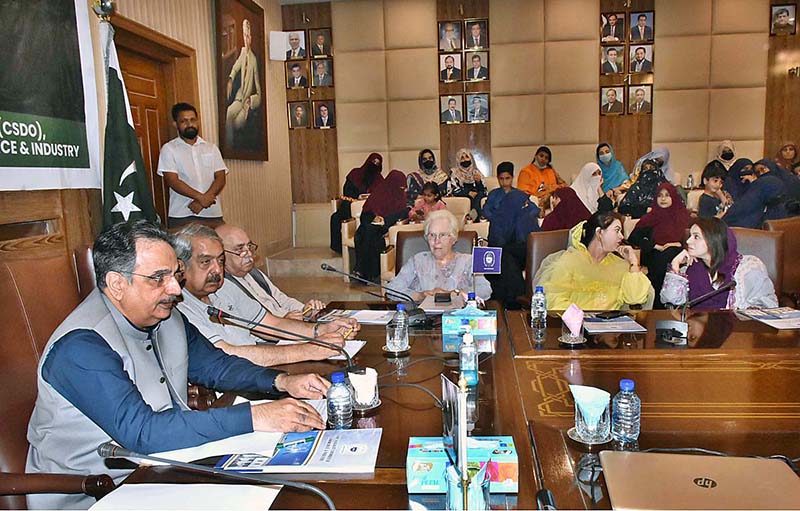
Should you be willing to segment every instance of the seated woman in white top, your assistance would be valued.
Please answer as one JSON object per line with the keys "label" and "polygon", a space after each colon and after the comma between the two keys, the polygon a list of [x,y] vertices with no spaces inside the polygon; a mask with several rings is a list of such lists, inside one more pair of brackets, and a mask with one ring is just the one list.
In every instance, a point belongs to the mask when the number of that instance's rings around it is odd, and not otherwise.
{"label": "seated woman in white top", "polygon": [[[440,210],[429,213],[424,224],[424,234],[429,246],[430,250],[416,254],[410,261],[404,264],[399,273],[389,284],[389,288],[408,294],[417,302],[437,293],[459,293],[465,295],[473,289],[472,255],[455,252],[453,248],[458,239],[458,220],[447,210]],[[485,300],[491,296],[491,288],[489,283],[481,274],[475,277],[475,296]]]}
{"label": "seated woman in white top", "polygon": [[686,248],[673,259],[670,270],[667,274],[660,294],[662,302],[680,305],[697,298],[735,280],[735,288],[710,297],[693,306],[695,310],[741,309],[767,307],[778,307],[778,302],[773,285],[763,262],[755,256],[738,254],[735,234],[721,219],[713,218],[697,218],[691,226]]}

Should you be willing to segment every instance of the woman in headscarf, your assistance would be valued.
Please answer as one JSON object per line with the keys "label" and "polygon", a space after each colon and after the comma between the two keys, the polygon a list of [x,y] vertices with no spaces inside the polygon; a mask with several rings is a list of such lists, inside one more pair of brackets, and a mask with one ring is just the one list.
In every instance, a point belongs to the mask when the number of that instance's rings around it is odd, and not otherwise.
{"label": "woman in headscarf", "polygon": [[743,174],[752,171],[753,163],[750,159],[744,158],[738,158],[729,169],[722,188],[732,197],[733,201],[738,200],[748,189],[750,182],[742,179]]}
{"label": "woman in headscarf", "polygon": [[798,149],[795,143],[791,142],[785,142],[776,154],[774,161],[781,169],[792,172],[793,167],[800,159],[800,154],[798,154]]}
{"label": "woman in headscarf", "polygon": [[665,179],[677,186],[681,183],[676,183],[676,176],[670,165],[670,153],[668,147],[660,147],[650,152],[638,159],[634,167],[632,178],[633,182],[637,181],[641,173],[641,168],[644,162],[648,160],[655,161]]}
{"label": "woman in headscarf", "polygon": [[382,170],[382,156],[377,153],[371,153],[367,158],[362,166],[354,168],[348,173],[343,188],[343,193],[339,198],[339,204],[336,212],[331,215],[330,222],[330,235],[331,241],[330,248],[338,253],[342,253],[341,223],[351,217],[351,203],[356,200],[362,195],[371,193],[373,187],[383,181]]}
{"label": "woman in headscarf", "polygon": [[567,186],[567,183],[560,177],[552,166],[552,153],[548,146],[540,146],[536,151],[534,158],[530,164],[522,168],[518,180],[517,187],[521,190],[540,199],[550,194],[556,189]]}
{"label": "woman in headscarf", "polygon": [[680,305],[718,289],[732,280],[736,282],[735,288],[712,296],[694,305],[693,310],[710,310],[760,308],[778,307],[778,302],[773,285],[763,262],[755,256],[738,254],[735,234],[722,220],[715,218],[696,219],[690,229],[689,236],[686,242],[687,248],[679,253],[673,260],[660,294],[662,302]]}
{"label": "woman in headscarf", "polygon": [[591,162],[584,165],[570,186],[575,192],[586,208],[592,213],[598,211],[598,200],[604,196],[603,188],[604,182],[603,174],[600,166],[597,163]]}
{"label": "woman in headscarf", "polygon": [[425,183],[432,182],[438,186],[442,193],[445,193],[449,176],[447,172],[438,168],[436,161],[435,155],[431,149],[424,149],[418,153],[418,163],[419,171],[415,171],[408,174],[407,183],[409,206],[412,206],[416,200],[422,193],[422,188]]}
{"label": "woman in headscarf", "polygon": [[730,140],[723,140],[719,145],[717,149],[717,154],[715,160],[721,163],[724,167],[726,171],[729,171],[735,160],[735,148],[734,143]]}
{"label": "woman in headscarf", "polygon": [[666,180],[656,160],[644,160],[641,165],[638,178],[620,202],[618,209],[619,212],[625,215],[629,215],[633,218],[641,218],[652,204],[656,196],[658,186]]}
{"label": "woman in headscarf", "polygon": [[750,182],[747,191],[739,197],[722,217],[727,225],[732,226],[760,229],[764,220],[785,218],[790,216],[786,210],[786,199],[791,196],[791,189],[778,173],[783,172],[772,160],[762,159],[755,163],[751,170],[740,172],[741,180]]}
{"label": "woman in headscarf", "polygon": [[603,193],[607,193],[611,190],[619,194],[630,186],[630,177],[621,162],[615,158],[615,155],[612,147],[609,143],[603,142],[596,147],[596,161],[602,171],[603,184],[602,189]]}
{"label": "woman in headscarf", "polygon": [[487,191],[482,179],[482,175],[476,164],[475,159],[470,151],[464,148],[457,150],[456,156],[457,166],[451,169],[449,184],[449,189],[447,195],[457,197],[468,197],[471,201],[471,209],[470,216],[474,221],[480,216],[481,210],[481,200],[486,197]]}
{"label": "woman in headscarf", "polygon": [[355,273],[366,279],[374,282],[380,278],[380,253],[386,249],[384,237],[389,228],[402,218],[406,217],[408,213],[406,190],[406,177],[400,170],[392,170],[382,182],[375,187],[366,201],[360,219],[360,225],[355,235]]}
{"label": "woman in headscarf", "polygon": [[579,223],[589,219],[592,214],[586,207],[572,188],[568,187],[555,190],[550,197],[552,211],[545,216],[541,226],[541,230],[548,231],[563,229],[570,229]]}
{"label": "woman in headscarf", "polygon": [[651,210],[641,218],[628,239],[631,245],[640,249],[640,256],[643,265],[648,268],[648,277],[656,293],[654,308],[659,309],[665,308],[658,298],[668,266],[673,259],[682,249],[682,241],[691,221],[691,216],[676,188],[668,182],[662,182],[657,189],[657,194]]}

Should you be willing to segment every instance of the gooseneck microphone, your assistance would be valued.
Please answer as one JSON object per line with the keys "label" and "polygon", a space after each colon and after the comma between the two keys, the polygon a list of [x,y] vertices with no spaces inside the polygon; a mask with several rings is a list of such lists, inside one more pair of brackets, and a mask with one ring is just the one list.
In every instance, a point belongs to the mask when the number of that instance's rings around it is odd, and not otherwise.
{"label": "gooseneck microphone", "polygon": [[409,317],[409,325],[413,326],[428,325],[428,319],[423,310],[419,308],[411,296],[407,294],[375,282],[363,278],[357,275],[345,272],[331,266],[326,263],[321,263],[320,268],[324,271],[340,274],[367,285],[377,287],[386,290],[387,294],[391,294],[401,299],[405,303],[407,307],[406,311]]}
{"label": "gooseneck microphone", "polygon": [[142,454],[124,448],[109,441],[99,445],[96,453],[102,458],[129,458],[148,460],[157,462],[194,471],[212,474],[231,479],[248,481],[262,484],[283,485],[314,493],[324,500],[329,510],[335,511],[335,506],[331,498],[322,490],[315,486],[301,482],[284,480],[260,474],[250,474],[234,472],[201,465]]}
{"label": "gooseneck microphone", "polygon": [[207,314],[211,317],[219,320],[226,319],[247,324],[252,330],[261,329],[267,331],[262,333],[279,333],[294,338],[306,341],[332,349],[342,354],[346,358],[348,372],[358,372],[361,370],[354,365],[351,357],[344,348],[335,344],[292,332],[275,327],[262,324],[258,322],[241,317],[233,315],[213,306],[208,306],[206,310]]}
{"label": "gooseneck microphone", "polygon": [[700,303],[716,295],[736,287],[736,282],[733,278],[731,280],[718,288],[700,296],[690,301],[686,301],[685,308],[691,308]]}

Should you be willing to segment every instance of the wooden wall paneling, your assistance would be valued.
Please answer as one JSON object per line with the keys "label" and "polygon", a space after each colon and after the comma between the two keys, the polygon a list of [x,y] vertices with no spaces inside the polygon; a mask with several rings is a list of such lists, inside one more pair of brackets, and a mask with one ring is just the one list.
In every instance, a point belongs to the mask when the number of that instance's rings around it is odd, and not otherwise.
{"label": "wooden wall paneling", "polygon": [[[772,158],[786,141],[800,142],[800,103],[797,99],[800,95],[800,32],[793,35],[769,36],[768,69],[766,91],[764,143],[764,156]],[[771,5],[791,3],[785,1],[771,0]],[[764,16],[768,17],[769,13],[765,11]],[[790,75],[790,69],[795,71]]]}
{"label": "wooden wall paneling", "polygon": [[[310,128],[289,130],[289,146],[292,192],[293,202],[301,204],[325,202],[338,194],[338,156],[336,128],[322,130]],[[330,2],[282,5],[282,21],[284,31],[305,30],[308,40],[308,30],[319,28],[330,28],[332,24]],[[327,100],[335,101],[335,87],[322,87],[303,89],[287,89],[286,94],[287,101],[310,101],[309,121],[313,124],[314,113],[312,101]],[[310,62],[308,79],[310,84],[314,59],[306,59]],[[333,54],[336,50],[336,34],[332,33]],[[333,75],[335,84],[336,72],[334,64]]]}
{"label": "wooden wall paneling", "polygon": [[70,254],[77,248],[92,244],[95,237],[100,231],[102,227],[102,202],[101,189],[72,189],[70,190],[60,190],[60,199],[62,204],[63,218],[63,229],[66,239],[67,248]]}
{"label": "wooden wall paneling", "polygon": [[69,254],[65,233],[64,211],[59,190],[42,190],[40,191],[8,191],[0,192],[0,261],[41,258]]}
{"label": "wooden wall paneling", "polygon": [[489,18],[489,0],[437,0],[437,20],[454,20],[472,18]]}
{"label": "wooden wall paneling", "polygon": [[[652,113],[648,115],[599,115],[599,141],[609,143],[613,146],[616,158],[622,162],[626,169],[631,171],[637,159],[652,149]],[[629,54],[630,42],[627,37],[630,30],[630,13],[642,11],[655,11],[655,0],[600,0],[600,10],[597,14],[598,43],[600,39],[600,12],[626,12],[625,29],[627,41],[614,44],[625,45],[625,72],[629,71]],[[654,74],[629,74],[623,75],[600,75],[600,87],[615,86],[624,86],[624,99],[620,98],[627,110],[629,99],[627,95],[628,85],[645,84],[653,84]],[[598,47],[598,72],[600,72],[600,51]],[[658,31],[658,17],[656,12],[656,34]],[[653,103],[652,110],[659,106]]]}
{"label": "wooden wall paneling", "polygon": [[489,162],[490,167],[492,162],[491,151],[491,125],[487,123],[462,123],[449,125],[440,125],[440,138],[441,148],[440,165],[447,169],[455,167],[457,163],[455,159],[457,150],[464,147],[472,152],[485,175],[494,175],[494,168],[484,168],[479,162]]}

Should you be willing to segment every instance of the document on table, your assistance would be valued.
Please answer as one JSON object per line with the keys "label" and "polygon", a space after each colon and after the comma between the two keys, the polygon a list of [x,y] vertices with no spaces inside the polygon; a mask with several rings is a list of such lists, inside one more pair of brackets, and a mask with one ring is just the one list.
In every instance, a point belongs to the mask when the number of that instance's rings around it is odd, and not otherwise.
{"label": "document on table", "polygon": [[736,311],[739,313],[779,330],[800,329],[800,311],[790,307],[779,307],[777,308],[753,309],[747,309]]}
{"label": "document on table", "polygon": [[[152,454],[151,456],[184,462],[190,462],[211,457],[217,457],[237,453],[253,453],[271,455],[283,436],[282,432],[252,432],[206,443],[198,446]],[[142,464],[158,465],[163,463],[147,460],[142,460]]]}
{"label": "document on table", "polygon": [[625,315],[609,319],[598,318],[595,313],[586,313],[584,319],[584,327],[587,333],[591,335],[607,333],[643,333],[647,331],[646,328],[639,324],[629,316]]}
{"label": "document on table", "polygon": [[109,510],[208,510],[259,511],[269,509],[282,486],[268,485],[263,486],[231,484],[122,484],[89,508],[94,511]]}
{"label": "document on table", "polygon": [[[357,354],[366,343],[366,341],[353,339],[347,339],[345,343],[344,349],[351,358]],[[277,344],[277,346],[282,346],[300,343],[304,343],[308,341],[305,341],[280,340]],[[328,360],[339,361],[346,360],[343,354],[339,353],[328,358]]]}
{"label": "document on table", "polygon": [[391,310],[346,310],[336,309],[328,312],[316,320],[320,322],[329,322],[341,318],[351,318],[356,319],[359,323],[369,325],[385,325],[389,323],[394,315],[395,311]]}

